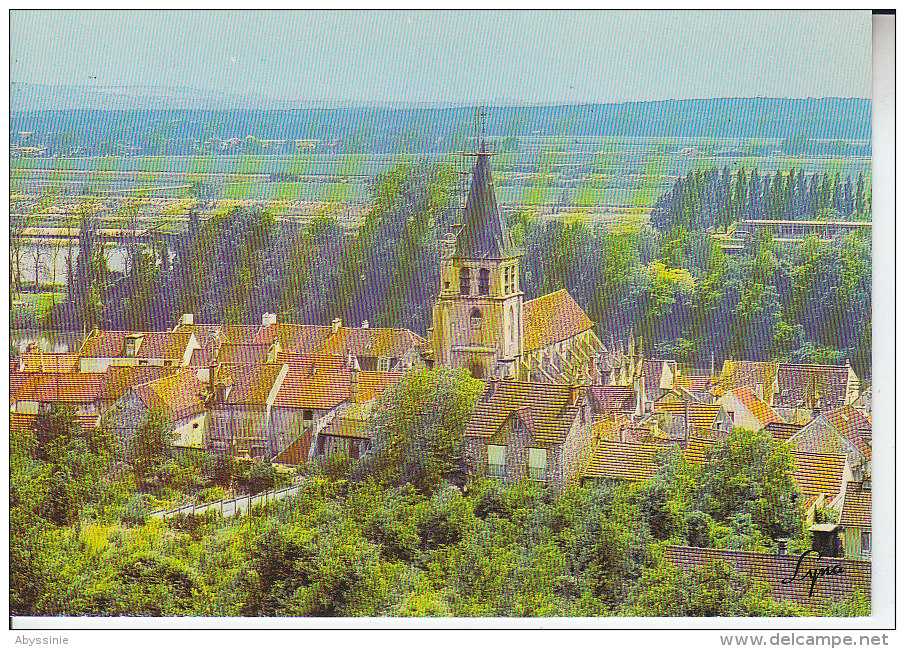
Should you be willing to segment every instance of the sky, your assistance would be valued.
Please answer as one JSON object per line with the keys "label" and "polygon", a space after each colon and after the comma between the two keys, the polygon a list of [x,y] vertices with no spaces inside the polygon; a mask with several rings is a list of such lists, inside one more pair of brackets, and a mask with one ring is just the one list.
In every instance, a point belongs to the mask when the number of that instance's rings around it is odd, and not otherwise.
{"label": "sky", "polygon": [[355,11],[333,12],[283,11],[13,11],[10,16],[11,82],[55,85],[188,87],[200,90],[294,100],[436,103],[599,103],[721,97],[870,97],[871,18],[870,11],[687,11],[587,12]]}

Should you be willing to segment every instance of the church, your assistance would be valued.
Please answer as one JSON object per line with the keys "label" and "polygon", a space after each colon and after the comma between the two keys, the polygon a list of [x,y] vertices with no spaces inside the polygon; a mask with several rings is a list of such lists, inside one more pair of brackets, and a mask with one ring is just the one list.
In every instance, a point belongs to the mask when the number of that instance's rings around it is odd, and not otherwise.
{"label": "church", "polygon": [[433,365],[466,369],[476,378],[510,378],[515,380],[548,383],[589,385],[600,382],[600,362],[606,351],[593,330],[594,324],[565,289],[526,302],[520,283],[520,259],[524,254],[515,248],[497,203],[486,143],[482,140],[479,152],[467,154],[475,158],[462,224],[457,232],[448,234],[441,242],[439,293],[433,307],[432,326],[428,334],[432,344]]}

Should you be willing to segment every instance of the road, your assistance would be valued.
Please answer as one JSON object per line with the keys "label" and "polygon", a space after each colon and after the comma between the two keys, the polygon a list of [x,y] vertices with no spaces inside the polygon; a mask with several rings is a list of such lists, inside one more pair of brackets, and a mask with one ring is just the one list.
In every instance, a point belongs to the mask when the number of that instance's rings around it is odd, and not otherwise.
{"label": "road", "polygon": [[160,510],[151,513],[150,518],[161,520],[181,514],[187,514],[201,515],[210,510],[221,513],[223,517],[229,517],[236,514],[243,515],[247,513],[250,507],[277,500],[281,500],[296,494],[301,490],[301,482],[279,490],[273,490],[261,493],[251,498],[247,496],[234,499],[226,499],[200,505],[191,504],[168,510]]}

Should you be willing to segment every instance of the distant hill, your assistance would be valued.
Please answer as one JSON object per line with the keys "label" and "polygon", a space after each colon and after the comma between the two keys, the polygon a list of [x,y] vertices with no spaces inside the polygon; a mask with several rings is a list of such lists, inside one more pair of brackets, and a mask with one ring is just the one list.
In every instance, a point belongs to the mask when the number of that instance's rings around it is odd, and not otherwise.
{"label": "distant hill", "polygon": [[[366,144],[376,139],[409,135],[423,144],[416,149],[435,149],[437,141],[473,134],[475,109],[469,106],[403,106],[317,105],[309,101],[286,101],[181,88],[48,86],[11,84],[11,131],[35,132],[34,142],[64,133],[72,143],[110,138],[135,144],[162,137],[186,141],[254,137],[261,139],[313,138],[346,140],[356,137]],[[596,136],[678,138],[787,138],[868,140],[871,133],[871,104],[869,99],[842,99],[725,98],[610,104],[551,106],[488,106],[487,136],[492,137],[558,136],[563,137]]]}

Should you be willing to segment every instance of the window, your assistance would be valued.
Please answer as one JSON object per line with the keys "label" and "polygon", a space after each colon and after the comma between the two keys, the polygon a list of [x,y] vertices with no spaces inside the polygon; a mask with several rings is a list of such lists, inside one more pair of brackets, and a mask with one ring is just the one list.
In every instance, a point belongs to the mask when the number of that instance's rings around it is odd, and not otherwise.
{"label": "window", "polygon": [[510,339],[512,343],[516,342],[516,330],[517,328],[516,313],[514,305],[510,307]]}
{"label": "window", "polygon": [[481,312],[478,308],[473,308],[470,315],[471,326],[473,330],[477,330],[481,328],[483,317]]}
{"label": "window", "polygon": [[511,267],[507,266],[503,268],[503,283],[504,281],[503,292],[505,296],[511,293]]}
{"label": "window", "polygon": [[466,267],[460,268],[460,295],[470,295],[470,270]]}
{"label": "window", "polygon": [[861,532],[861,555],[871,555],[871,532],[867,531]]}
{"label": "window", "polygon": [[488,269],[482,268],[479,273],[479,295],[489,295],[489,289],[490,273]]}
{"label": "window", "polygon": [[505,477],[505,463],[506,447],[497,445],[487,445],[488,457],[488,464],[489,474],[493,477],[501,478]]}
{"label": "window", "polygon": [[390,361],[389,357],[383,356],[379,356],[377,364],[377,372],[388,372],[390,368]]}
{"label": "window", "polygon": [[547,472],[547,449],[537,448],[529,448],[528,464],[529,472],[529,476],[532,480],[541,481],[545,481]]}

